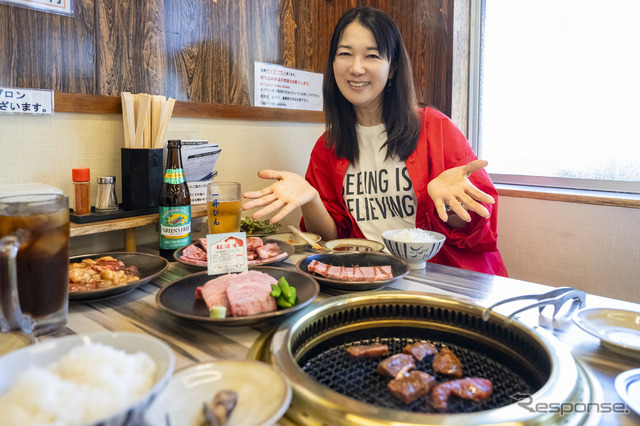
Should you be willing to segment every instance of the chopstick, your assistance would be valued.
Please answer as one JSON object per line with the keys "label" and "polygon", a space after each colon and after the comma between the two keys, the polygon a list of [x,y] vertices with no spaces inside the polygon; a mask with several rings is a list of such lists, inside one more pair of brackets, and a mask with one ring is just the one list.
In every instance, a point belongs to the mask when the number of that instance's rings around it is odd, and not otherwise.
{"label": "chopstick", "polygon": [[176,101],[172,98],[167,99],[163,96],[159,95],[139,94],[132,94],[128,92],[122,92],[121,97],[124,133],[124,148],[149,149],[163,148],[165,136],[174,107]]}
{"label": "chopstick", "polygon": [[318,250],[322,250],[322,246],[321,246],[306,236],[302,231],[291,225],[289,225],[289,229],[304,240],[315,249]]}

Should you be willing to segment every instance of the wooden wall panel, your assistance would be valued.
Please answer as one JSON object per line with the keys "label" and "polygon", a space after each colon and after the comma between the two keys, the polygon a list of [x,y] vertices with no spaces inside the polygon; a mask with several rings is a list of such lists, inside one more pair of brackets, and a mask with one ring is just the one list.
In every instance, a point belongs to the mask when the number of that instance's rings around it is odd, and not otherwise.
{"label": "wooden wall panel", "polygon": [[61,92],[86,93],[94,93],[96,89],[95,69],[94,16],[93,0],[76,0],[75,17],[70,17],[1,4],[0,12],[0,86],[52,89]]}
{"label": "wooden wall panel", "polygon": [[453,0],[348,0],[340,1],[318,0],[217,0],[144,0],[76,0],[76,16],[71,18],[47,13],[0,5],[0,24],[6,29],[0,39],[0,84],[10,86],[48,88],[61,92],[116,96],[125,91],[167,95],[181,101],[246,106],[253,105],[253,62],[260,61],[320,73],[324,72],[331,34],[340,16],[351,7],[367,4],[383,9],[398,23],[413,62],[419,101],[451,114]]}

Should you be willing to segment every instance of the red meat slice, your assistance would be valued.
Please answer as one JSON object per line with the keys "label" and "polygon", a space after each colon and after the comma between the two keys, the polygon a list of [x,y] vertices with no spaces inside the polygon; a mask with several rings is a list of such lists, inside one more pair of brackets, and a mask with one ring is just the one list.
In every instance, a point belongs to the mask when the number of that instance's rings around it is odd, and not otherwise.
{"label": "red meat slice", "polygon": [[393,378],[401,377],[407,371],[415,369],[416,367],[413,356],[405,354],[396,354],[384,360],[378,365],[377,370],[382,375]]}
{"label": "red meat slice", "polygon": [[431,355],[438,353],[437,348],[432,344],[427,342],[421,341],[408,345],[403,348],[403,353],[411,355],[417,360],[420,361],[426,356]]}
{"label": "red meat slice", "polygon": [[248,271],[237,275],[235,279],[227,288],[227,294],[232,316],[243,316],[275,311],[277,307],[275,299],[269,294],[272,291],[271,284],[277,284],[277,280],[269,275],[258,271]]}
{"label": "red meat slice", "polygon": [[227,274],[208,281],[202,286],[196,287],[195,294],[196,299],[203,299],[205,302],[209,310],[215,306],[221,306],[230,309],[229,300],[227,294],[227,289],[237,275],[233,274]]}
{"label": "red meat slice", "polygon": [[440,411],[446,411],[448,399],[452,394],[465,399],[475,401],[481,401],[487,399],[492,393],[492,381],[482,378],[468,378],[449,381],[436,386],[431,393],[431,403],[433,407]]}
{"label": "red meat slice", "polygon": [[184,261],[207,261],[207,252],[192,244],[185,247],[180,258],[180,259]]}
{"label": "red meat slice", "polygon": [[450,349],[445,347],[438,353],[434,357],[432,362],[432,366],[435,372],[446,375],[454,376],[459,378],[462,377],[462,366],[460,361],[454,353]]}
{"label": "red meat slice", "polygon": [[387,386],[391,393],[397,398],[401,400],[406,404],[409,404],[424,395],[428,394],[436,384],[436,381],[434,377],[425,372],[414,370],[403,374],[397,378],[390,381]]}
{"label": "red meat slice", "polygon": [[259,237],[247,237],[246,241],[247,243],[247,251],[256,251],[257,248],[263,246],[263,240]]}
{"label": "red meat slice", "polygon": [[354,358],[372,358],[382,356],[387,356],[389,353],[388,346],[380,343],[375,343],[368,345],[357,345],[348,347],[346,350],[349,355]]}
{"label": "red meat slice", "polygon": [[327,278],[346,281],[381,281],[394,278],[391,265],[373,266],[358,266],[350,267],[329,265],[313,259],[307,267],[308,271],[316,273]]}
{"label": "red meat slice", "polygon": [[282,252],[279,247],[277,243],[269,243],[261,246],[256,249],[256,252],[260,258],[263,260],[271,258],[281,254]]}

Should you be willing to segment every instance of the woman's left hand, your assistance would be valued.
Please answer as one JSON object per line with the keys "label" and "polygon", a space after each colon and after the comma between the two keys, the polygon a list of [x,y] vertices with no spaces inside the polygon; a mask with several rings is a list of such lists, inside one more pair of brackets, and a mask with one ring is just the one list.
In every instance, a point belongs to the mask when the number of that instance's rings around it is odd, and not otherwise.
{"label": "woman's left hand", "polygon": [[456,167],[446,170],[428,184],[428,193],[434,202],[440,219],[447,223],[448,218],[445,205],[447,205],[463,220],[467,222],[471,222],[471,217],[467,210],[472,211],[485,218],[489,217],[489,212],[481,203],[493,204],[496,201],[491,196],[481,191],[470,182],[468,178],[475,171],[480,170],[487,166],[488,162],[484,160],[475,160],[464,166]]}

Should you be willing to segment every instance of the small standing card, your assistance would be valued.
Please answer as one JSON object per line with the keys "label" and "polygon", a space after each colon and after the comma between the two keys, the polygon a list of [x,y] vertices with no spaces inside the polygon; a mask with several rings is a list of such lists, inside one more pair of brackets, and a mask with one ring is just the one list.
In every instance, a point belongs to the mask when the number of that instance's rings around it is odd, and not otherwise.
{"label": "small standing card", "polygon": [[213,275],[236,272],[244,272],[248,270],[246,243],[246,232],[233,232],[231,233],[207,234],[206,238],[207,248],[208,274]]}

